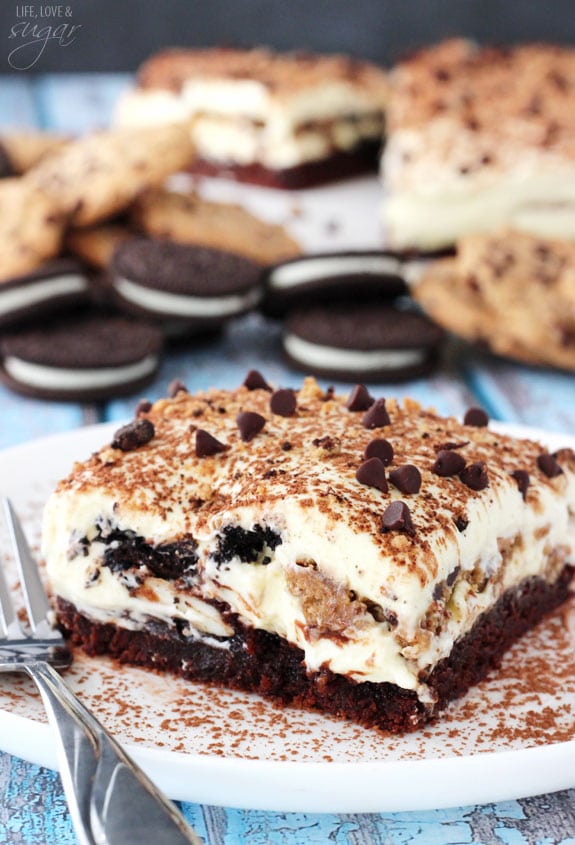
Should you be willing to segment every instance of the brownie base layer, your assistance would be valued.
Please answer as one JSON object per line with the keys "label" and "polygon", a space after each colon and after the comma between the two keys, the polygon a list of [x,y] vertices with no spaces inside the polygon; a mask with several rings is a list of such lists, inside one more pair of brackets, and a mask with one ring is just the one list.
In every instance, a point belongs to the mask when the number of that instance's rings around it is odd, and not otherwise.
{"label": "brownie base layer", "polygon": [[57,599],[58,620],[65,634],[90,655],[107,654],[124,663],[170,672],[188,679],[257,693],[280,704],[321,711],[365,725],[396,733],[414,730],[437,715],[451,700],[462,695],[497,666],[508,647],[568,597],[573,568],[567,564],[554,584],[550,584],[539,578],[529,578],[517,588],[506,592],[489,612],[482,615],[468,634],[456,643],[450,655],[437,665],[425,680],[437,698],[434,705],[424,705],[413,692],[388,683],[356,682],[325,669],[312,673],[306,671],[302,651],[276,635],[243,626],[235,616],[227,617],[236,630],[227,647],[220,648],[184,637],[181,633],[162,624],[152,624],[145,630],[134,631],[92,621],[63,599]]}
{"label": "brownie base layer", "polygon": [[337,152],[325,159],[307,162],[291,168],[274,170],[257,163],[238,165],[222,162],[216,162],[199,157],[190,164],[190,171],[194,174],[233,179],[240,182],[255,184],[265,187],[293,190],[307,188],[356,176],[366,173],[377,171],[381,146],[381,141],[367,141],[352,150]]}

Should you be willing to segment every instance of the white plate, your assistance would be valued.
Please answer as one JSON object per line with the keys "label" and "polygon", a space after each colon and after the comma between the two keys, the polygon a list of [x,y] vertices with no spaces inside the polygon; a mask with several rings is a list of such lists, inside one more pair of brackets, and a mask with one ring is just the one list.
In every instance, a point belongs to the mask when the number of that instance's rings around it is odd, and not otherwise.
{"label": "white plate", "polygon": [[[428,809],[505,800],[575,786],[575,608],[574,604],[546,621],[509,652],[500,671],[447,710],[438,724],[399,739],[320,715],[276,707],[254,696],[218,690],[80,655],[66,676],[70,685],[114,733],[152,777],[172,798],[222,806],[305,812],[368,812]],[[0,493],[11,496],[36,548],[38,543],[41,508],[56,480],[68,473],[74,459],[83,458],[108,440],[114,425],[92,427],[40,440],[0,453]],[[56,768],[55,744],[34,687],[25,676],[0,677],[0,748],[33,762]],[[538,437],[550,447],[575,446],[575,438],[502,425],[508,433]],[[0,548],[6,549],[6,537],[1,535]],[[14,587],[17,577],[9,573]]]}

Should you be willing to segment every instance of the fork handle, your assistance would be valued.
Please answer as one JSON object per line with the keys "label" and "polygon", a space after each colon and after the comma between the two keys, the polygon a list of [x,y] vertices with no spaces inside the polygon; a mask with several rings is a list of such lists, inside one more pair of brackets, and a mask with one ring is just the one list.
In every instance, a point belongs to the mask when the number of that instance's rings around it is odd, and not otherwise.
{"label": "fork handle", "polygon": [[57,732],[60,773],[76,833],[81,845],[155,845],[202,845],[201,841],[189,827],[174,805],[161,793],[145,774],[71,691],[53,667],[46,663],[39,662],[24,666],[40,691],[50,722]]}

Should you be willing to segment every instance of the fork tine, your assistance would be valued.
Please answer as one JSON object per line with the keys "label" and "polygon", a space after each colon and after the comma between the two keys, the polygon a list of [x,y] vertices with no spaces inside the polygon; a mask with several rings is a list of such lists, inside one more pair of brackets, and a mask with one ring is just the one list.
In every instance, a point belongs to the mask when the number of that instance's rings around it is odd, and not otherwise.
{"label": "fork tine", "polygon": [[36,635],[49,637],[53,634],[59,637],[58,633],[53,630],[49,620],[50,606],[38,570],[21,525],[10,500],[4,497],[4,511],[14,552],[19,570],[24,598],[32,632]]}
{"label": "fork tine", "polygon": [[0,636],[13,638],[22,636],[21,628],[11,598],[10,592],[3,569],[0,565]]}

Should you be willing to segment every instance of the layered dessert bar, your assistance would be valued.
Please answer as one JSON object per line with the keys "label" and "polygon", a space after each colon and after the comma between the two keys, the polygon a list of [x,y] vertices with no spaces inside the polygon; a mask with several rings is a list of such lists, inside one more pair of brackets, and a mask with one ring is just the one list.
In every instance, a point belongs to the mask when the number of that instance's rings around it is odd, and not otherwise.
{"label": "layered dessert bar", "polygon": [[492,432],[482,409],[470,409],[463,424],[408,402],[373,398],[362,384],[343,397],[307,378],[301,390],[271,389],[258,372],[250,371],[242,387],[190,395],[181,384],[174,387],[171,398],[140,405],[136,417],[61,482],[46,505],[42,542],[60,625],[90,654],[108,653],[122,661],[207,682],[257,692],[280,703],[316,709],[390,731],[406,731],[420,726],[494,667],[507,647],[567,596],[575,550],[575,457],[569,449],[551,455],[541,444]]}
{"label": "layered dessert bar", "polygon": [[340,55],[325,56],[302,53],[277,54],[266,49],[172,49],[153,55],[139,70],[136,85],[121,98],[115,111],[118,124],[131,126],[168,121],[188,121],[197,155],[191,163],[192,170],[209,174],[231,176],[240,180],[278,187],[297,188],[344,177],[376,167],[383,136],[384,109],[388,89],[386,73],[373,64]]}
{"label": "layered dessert bar", "polygon": [[413,291],[415,297],[435,322],[457,335],[501,355],[533,365],[552,366],[575,372],[575,243],[539,237],[507,228],[490,234],[467,235],[458,242],[456,256],[429,263]]}
{"label": "layered dessert bar", "polygon": [[575,239],[575,50],[539,44],[500,50],[480,48],[465,40],[451,40],[419,53],[393,70],[387,118],[387,143],[381,164],[386,192],[383,217],[389,244],[396,248],[432,249],[449,245],[467,233],[480,232],[508,225],[542,236]]}

